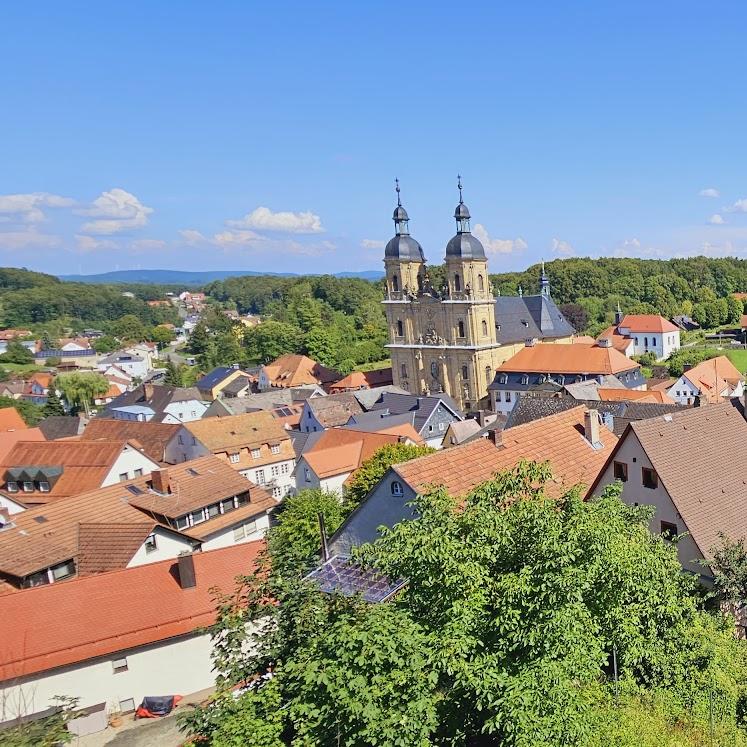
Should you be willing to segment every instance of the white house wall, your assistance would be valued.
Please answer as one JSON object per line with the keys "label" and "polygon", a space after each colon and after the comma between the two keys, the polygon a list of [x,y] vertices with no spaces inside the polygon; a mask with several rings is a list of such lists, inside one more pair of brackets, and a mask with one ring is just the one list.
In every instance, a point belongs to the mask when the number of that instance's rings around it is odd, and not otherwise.
{"label": "white house wall", "polygon": [[146,551],[144,542],[127,565],[128,568],[165,560],[177,558],[182,552],[189,552],[192,548],[194,543],[161,527],[156,527],[154,531],[156,538],[156,549],[150,552]]}
{"label": "white house wall", "polygon": [[169,419],[164,418],[163,422],[175,423],[186,422],[190,422],[200,419],[207,408],[209,403],[198,400],[186,400],[178,402],[172,402],[164,408],[164,412],[172,417]]}
{"label": "white house wall", "polygon": [[[659,534],[661,521],[677,525],[679,535],[688,531],[684,520],[677,510],[659,477],[657,489],[644,488],[642,481],[642,467],[654,469],[636,435],[631,431],[620,445],[615,460],[628,464],[628,481],[623,484],[622,500],[628,505],[651,506],[655,507],[655,513],[650,522],[649,527],[652,533]],[[701,574],[706,570],[697,562],[703,558],[691,536],[687,535],[679,540],[677,547],[678,558],[684,569]],[[594,495],[601,495],[605,487],[615,482],[614,473],[614,464],[610,463],[594,491]]]}
{"label": "white house wall", "polygon": [[[82,708],[104,702],[111,708],[130,698],[137,707],[144,696],[182,694],[189,694],[214,686],[214,675],[210,658],[211,642],[209,635],[203,634],[170,639],[161,643],[121,652],[73,666],[62,668],[0,684],[0,707],[5,709],[0,720],[41,711],[52,705],[55,696],[79,697],[78,707]],[[114,673],[112,661],[123,657],[127,659],[127,671]]]}
{"label": "white house wall", "polygon": [[120,475],[127,474],[127,479],[132,479],[136,476],[134,471],[141,469],[143,475],[149,474],[154,470],[160,468],[159,464],[149,458],[142,453],[130,446],[126,446],[116,460],[105,479],[102,483],[102,487],[114,484],[121,481]]}
{"label": "white house wall", "polygon": [[[261,514],[250,519],[246,519],[220,531],[215,534],[205,538],[202,542],[202,550],[207,551],[258,540],[264,537],[270,526],[270,518],[269,514]],[[234,535],[234,531],[241,526],[245,527],[244,537],[236,539]]]}
{"label": "white house wall", "polygon": [[164,460],[170,464],[174,464],[187,461],[212,453],[196,439],[186,428],[181,428],[175,437],[171,439],[164,450]]}

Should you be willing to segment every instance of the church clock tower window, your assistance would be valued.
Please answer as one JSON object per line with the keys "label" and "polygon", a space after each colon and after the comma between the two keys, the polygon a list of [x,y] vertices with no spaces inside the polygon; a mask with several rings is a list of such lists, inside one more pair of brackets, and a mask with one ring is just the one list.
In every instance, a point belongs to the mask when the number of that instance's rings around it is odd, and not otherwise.
{"label": "church clock tower window", "polygon": [[397,320],[396,326],[397,328],[397,335],[401,338],[404,334],[403,322],[401,320]]}
{"label": "church clock tower window", "polygon": [[399,291],[399,282],[397,274],[396,273],[392,275],[392,279],[391,286],[392,284],[392,289],[395,293]]}
{"label": "church clock tower window", "polygon": [[459,339],[460,338],[464,338],[465,336],[465,326],[463,321],[459,319],[457,329]]}

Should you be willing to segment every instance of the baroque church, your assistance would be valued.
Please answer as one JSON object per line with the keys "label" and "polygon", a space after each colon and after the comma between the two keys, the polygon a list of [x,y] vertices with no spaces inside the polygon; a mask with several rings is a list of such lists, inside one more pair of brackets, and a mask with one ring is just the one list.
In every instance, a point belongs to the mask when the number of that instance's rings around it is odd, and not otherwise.
{"label": "baroque church", "polygon": [[496,368],[523,347],[538,342],[572,343],[574,331],[551,298],[549,281],[542,270],[538,295],[504,296],[495,297],[489,279],[487,258],[483,245],[471,232],[469,211],[462,198],[461,177],[458,182],[459,202],[455,210],[456,233],[447,243],[445,253],[446,282],[442,288],[434,288],[430,280],[422,247],[409,233],[409,217],[401,202],[399,185],[397,181],[397,206],[394,211],[395,236],[385,246],[386,294],[384,302],[388,326],[394,383],[413,394],[447,393],[466,411],[489,407],[488,387],[493,381]]}

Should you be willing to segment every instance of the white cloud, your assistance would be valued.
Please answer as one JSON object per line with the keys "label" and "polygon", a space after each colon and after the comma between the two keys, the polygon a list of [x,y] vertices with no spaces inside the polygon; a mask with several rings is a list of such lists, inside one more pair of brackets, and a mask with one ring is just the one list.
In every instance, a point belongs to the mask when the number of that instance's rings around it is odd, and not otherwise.
{"label": "white cloud", "polygon": [[723,225],[725,222],[723,217],[719,214],[714,214],[708,219],[708,223],[712,225]]}
{"label": "white cloud", "polygon": [[738,200],[730,207],[724,208],[724,212],[735,213],[739,212],[743,213],[747,213],[747,198],[743,198]]}
{"label": "white cloud", "polygon": [[13,251],[28,248],[33,249],[56,248],[62,244],[62,239],[58,236],[40,233],[36,226],[30,226],[23,230],[4,232],[0,232],[0,249]]}
{"label": "white cloud", "polygon": [[81,215],[89,216],[97,219],[86,223],[82,226],[81,231],[85,233],[104,235],[109,235],[132,229],[144,227],[148,222],[148,217],[154,210],[142,204],[139,199],[130,193],[120,188],[115,188],[107,192],[103,192],[93,203],[91,207],[76,211]]}
{"label": "white cloud", "polygon": [[73,199],[43,192],[23,194],[0,195],[0,214],[13,217],[17,222],[30,223],[38,223],[46,220],[42,207],[57,208],[72,207],[75,203]]}
{"label": "white cloud", "polygon": [[192,246],[203,244],[208,242],[208,239],[199,231],[195,229],[184,229],[179,231],[179,234],[186,243]]}
{"label": "white cloud", "polygon": [[82,252],[92,252],[102,250],[115,250],[119,248],[115,241],[107,239],[99,239],[89,236],[77,234],[75,237],[78,250]]}
{"label": "white cloud", "polygon": [[252,229],[276,232],[303,234],[312,234],[325,232],[319,216],[309,211],[303,212],[297,212],[283,211],[274,213],[269,208],[260,206],[239,220],[230,220],[226,222],[228,226],[241,229]]}
{"label": "white cloud", "polygon": [[481,242],[489,254],[508,254],[525,250],[528,246],[525,240],[520,237],[513,239],[507,239],[491,238],[486,229],[483,225],[478,223],[474,226],[473,231],[474,236]]}
{"label": "white cloud", "polygon": [[239,249],[250,249],[255,253],[318,256],[336,249],[336,245],[329,241],[309,243],[286,239],[271,239],[249,230],[226,230],[208,236],[195,229],[185,229],[178,232],[186,243],[192,246],[213,246],[228,251]]}
{"label": "white cloud", "polygon": [[575,255],[575,250],[573,246],[568,242],[557,238],[552,238],[552,251],[562,256],[571,256]]}
{"label": "white cloud", "polygon": [[365,249],[378,250],[383,249],[386,245],[386,241],[379,240],[363,239],[361,242],[361,247]]}
{"label": "white cloud", "polygon": [[228,230],[214,234],[212,242],[219,246],[247,246],[262,240],[262,237],[253,231],[245,230],[239,230],[235,231]]}
{"label": "white cloud", "polygon": [[716,198],[720,197],[720,193],[718,189],[714,188],[704,188],[698,193],[700,197]]}

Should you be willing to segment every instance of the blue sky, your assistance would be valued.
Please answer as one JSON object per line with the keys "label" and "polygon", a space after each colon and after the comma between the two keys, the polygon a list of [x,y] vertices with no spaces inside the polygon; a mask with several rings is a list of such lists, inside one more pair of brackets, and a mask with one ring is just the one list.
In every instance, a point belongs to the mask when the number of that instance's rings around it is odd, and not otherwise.
{"label": "blue sky", "polygon": [[745,93],[747,7],[742,3],[663,2],[565,3],[161,2],[124,3],[8,3],[3,7],[0,49],[0,263],[55,272],[91,272],[142,267],[326,272],[381,268],[382,245],[392,234],[393,178],[399,176],[412,230],[431,261],[439,261],[453,230],[457,172],[462,173],[474,230],[488,247],[492,271],[520,269],[543,257],[616,255],[661,257],[696,254],[747,256],[747,97]]}

